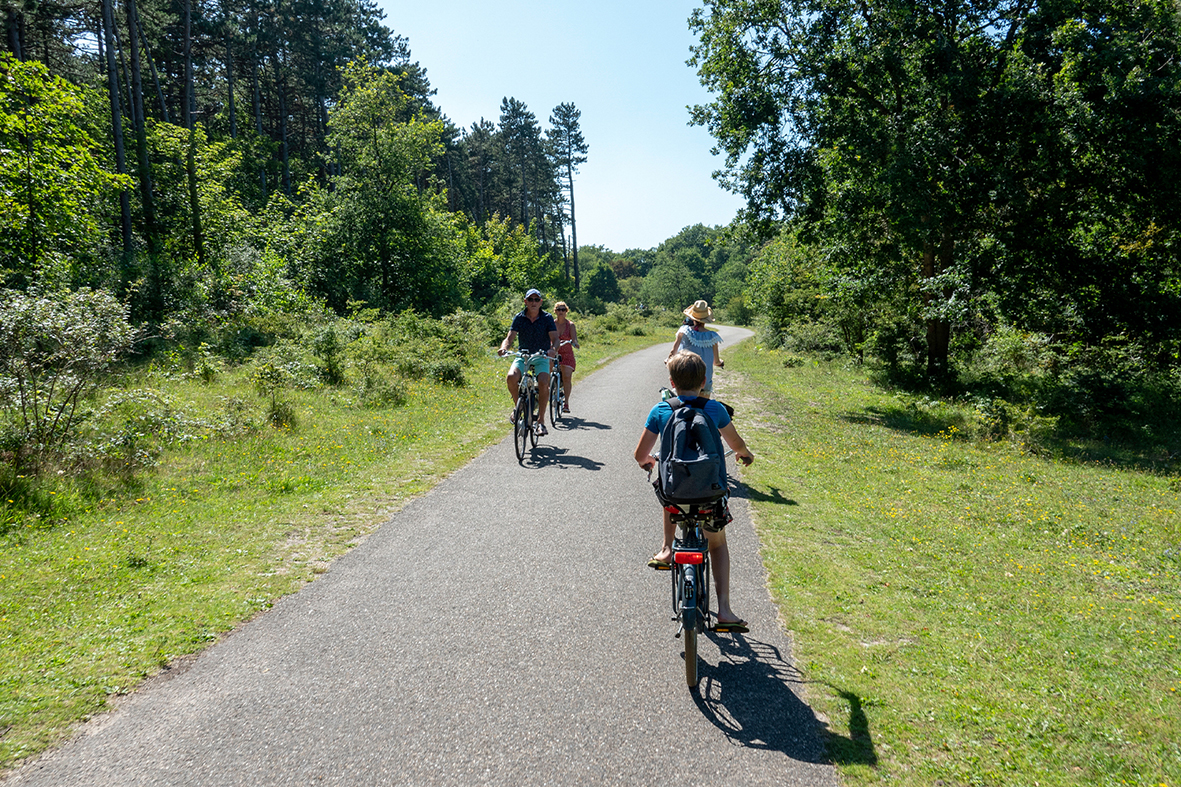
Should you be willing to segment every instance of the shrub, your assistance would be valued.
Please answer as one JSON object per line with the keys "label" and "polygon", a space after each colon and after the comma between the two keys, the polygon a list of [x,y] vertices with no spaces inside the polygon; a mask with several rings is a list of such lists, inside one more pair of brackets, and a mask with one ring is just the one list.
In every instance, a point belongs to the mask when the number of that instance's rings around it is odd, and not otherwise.
{"label": "shrub", "polygon": [[1034,406],[1024,407],[1017,406],[999,398],[980,401],[976,406],[982,425],[985,437],[995,440],[1011,440],[1022,443],[1027,449],[1038,449],[1045,447],[1056,434],[1058,417],[1041,415]]}
{"label": "shrub", "polygon": [[106,292],[85,289],[74,292],[30,293],[7,292],[0,296],[0,393],[11,424],[15,465],[38,468],[50,454],[60,452],[74,432],[79,403],[100,386],[115,360],[131,348],[134,333],[128,321],[126,307]]}
{"label": "shrub", "polygon": [[80,428],[74,450],[75,460],[84,465],[98,464],[108,471],[129,475],[142,468],[153,466],[166,445],[193,439],[210,428],[206,422],[188,416],[160,391],[152,389],[135,389],[112,393],[102,406],[89,415],[84,427]]}
{"label": "shrub", "polygon": [[825,358],[831,358],[842,355],[846,348],[845,343],[837,328],[827,323],[803,320],[791,324],[784,329],[782,336],[782,347],[790,351],[815,354]]}
{"label": "shrub", "polygon": [[426,363],[424,367],[424,373],[439,383],[461,387],[466,384],[462,362],[457,358],[436,358]]}
{"label": "shrub", "polygon": [[384,375],[372,374],[364,374],[358,388],[358,399],[364,407],[377,408],[399,406],[405,403],[407,396],[406,385],[400,381]]}
{"label": "shrub", "polygon": [[333,326],[329,325],[322,328],[315,333],[312,340],[312,351],[321,363],[320,374],[324,382],[329,385],[336,386],[345,381],[343,349]]}

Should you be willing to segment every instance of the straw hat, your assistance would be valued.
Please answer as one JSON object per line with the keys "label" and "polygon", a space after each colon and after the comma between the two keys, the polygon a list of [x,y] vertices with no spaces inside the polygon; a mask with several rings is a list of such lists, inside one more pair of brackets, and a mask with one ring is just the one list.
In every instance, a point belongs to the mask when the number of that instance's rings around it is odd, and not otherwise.
{"label": "straw hat", "polygon": [[712,311],[705,300],[698,300],[691,306],[685,309],[683,313],[694,320],[700,322],[712,321]]}

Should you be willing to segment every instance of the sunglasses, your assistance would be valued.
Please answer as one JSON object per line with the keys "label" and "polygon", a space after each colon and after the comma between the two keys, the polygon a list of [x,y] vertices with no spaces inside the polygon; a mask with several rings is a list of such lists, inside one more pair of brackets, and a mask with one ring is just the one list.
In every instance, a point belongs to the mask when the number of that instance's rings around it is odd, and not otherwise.
{"label": "sunglasses", "polygon": [[540,302],[541,298],[535,296],[531,296],[527,298],[526,299],[527,302]]}
{"label": "sunglasses", "polygon": [[560,307],[555,310],[558,312],[565,312],[569,310],[565,307]]}

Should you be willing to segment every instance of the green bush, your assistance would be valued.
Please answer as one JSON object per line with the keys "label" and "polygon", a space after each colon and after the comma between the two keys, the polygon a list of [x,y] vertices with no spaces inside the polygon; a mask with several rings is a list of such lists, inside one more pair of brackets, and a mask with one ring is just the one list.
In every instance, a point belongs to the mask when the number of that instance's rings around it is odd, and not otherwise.
{"label": "green bush", "polygon": [[72,437],[80,403],[102,385],[115,360],[130,350],[134,332],[128,321],[126,307],[108,293],[83,289],[75,292],[5,292],[0,295],[0,393],[7,416],[8,441],[14,466],[36,470],[51,456],[62,451]]}
{"label": "green bush", "polygon": [[154,466],[165,446],[194,439],[211,429],[207,422],[189,416],[166,395],[156,389],[134,389],[112,393],[103,404],[87,417],[74,442],[73,459],[83,467],[97,467],[122,475],[131,475],[141,469]]}
{"label": "green bush", "polygon": [[405,403],[407,398],[407,390],[405,384],[386,375],[368,373],[363,375],[357,389],[358,398],[363,407],[376,409],[394,406],[399,406]]}
{"label": "green bush", "polygon": [[824,358],[832,358],[842,355],[846,350],[845,343],[838,329],[834,326],[824,322],[816,322],[809,320],[801,320],[784,327],[782,335],[782,348],[790,351],[814,354]]}
{"label": "green bush", "polygon": [[980,401],[976,406],[979,413],[985,438],[996,440],[1011,440],[1022,443],[1026,448],[1035,450],[1045,448],[1056,435],[1058,417],[1041,415],[1034,406],[1021,407],[1010,403],[1001,398]]}
{"label": "green bush", "polygon": [[333,386],[340,385],[345,380],[343,347],[333,326],[329,325],[317,330],[312,339],[312,351],[320,362],[320,371],[321,377],[326,384]]}
{"label": "green bush", "polygon": [[439,383],[460,387],[466,385],[463,362],[456,358],[438,358],[427,362],[423,370],[426,376]]}

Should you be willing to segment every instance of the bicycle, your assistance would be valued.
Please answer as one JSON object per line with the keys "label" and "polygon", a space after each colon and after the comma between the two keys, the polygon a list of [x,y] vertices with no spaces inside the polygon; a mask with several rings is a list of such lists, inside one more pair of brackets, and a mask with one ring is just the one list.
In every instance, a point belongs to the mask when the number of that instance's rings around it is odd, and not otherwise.
{"label": "bicycle", "polygon": [[[555,359],[551,376],[549,402],[551,422],[555,424],[562,419],[565,402],[565,395],[562,386],[562,377],[560,357]],[[571,339],[560,342],[559,347],[564,345],[571,344]]]}
{"label": "bicycle", "polygon": [[[714,519],[717,502],[683,505],[665,503],[664,508],[677,528],[679,535],[672,543],[671,593],[672,597],[672,621],[678,624],[674,637],[679,638],[684,634],[684,660],[686,683],[691,690],[696,688],[698,681],[698,634],[711,629],[710,592],[711,574],[708,539],[705,532]],[[662,388],[662,399],[671,397],[671,391]],[[724,457],[732,456],[733,450],[726,450]],[[649,470],[649,481],[654,467]],[[653,454],[655,458],[659,461],[659,454]]]}
{"label": "bicycle", "polygon": [[538,410],[539,389],[537,377],[533,367],[530,362],[534,358],[548,355],[547,351],[526,352],[516,351],[504,353],[506,357],[512,355],[522,358],[525,363],[525,370],[521,377],[519,385],[519,393],[512,417],[514,425],[514,444],[518,461],[523,463],[527,443],[536,448],[542,412]]}
{"label": "bicycle", "polygon": [[695,689],[698,683],[698,634],[710,630],[710,583],[711,577],[708,540],[703,529],[714,517],[714,504],[694,504],[685,509],[679,506],[671,505],[666,507],[678,528],[679,536],[673,541],[672,600],[672,620],[679,625],[674,637],[679,638],[684,634],[684,661],[686,682],[690,689]]}
{"label": "bicycle", "polygon": [[[672,601],[672,620],[678,627],[673,636],[679,639],[684,635],[684,661],[686,682],[690,689],[695,689],[698,683],[698,634],[710,630],[710,584],[711,576],[708,539],[705,533],[706,526],[712,523],[716,505],[712,502],[685,506],[668,503],[663,505],[679,532],[672,545],[671,595]],[[659,454],[653,455],[659,462]]]}

